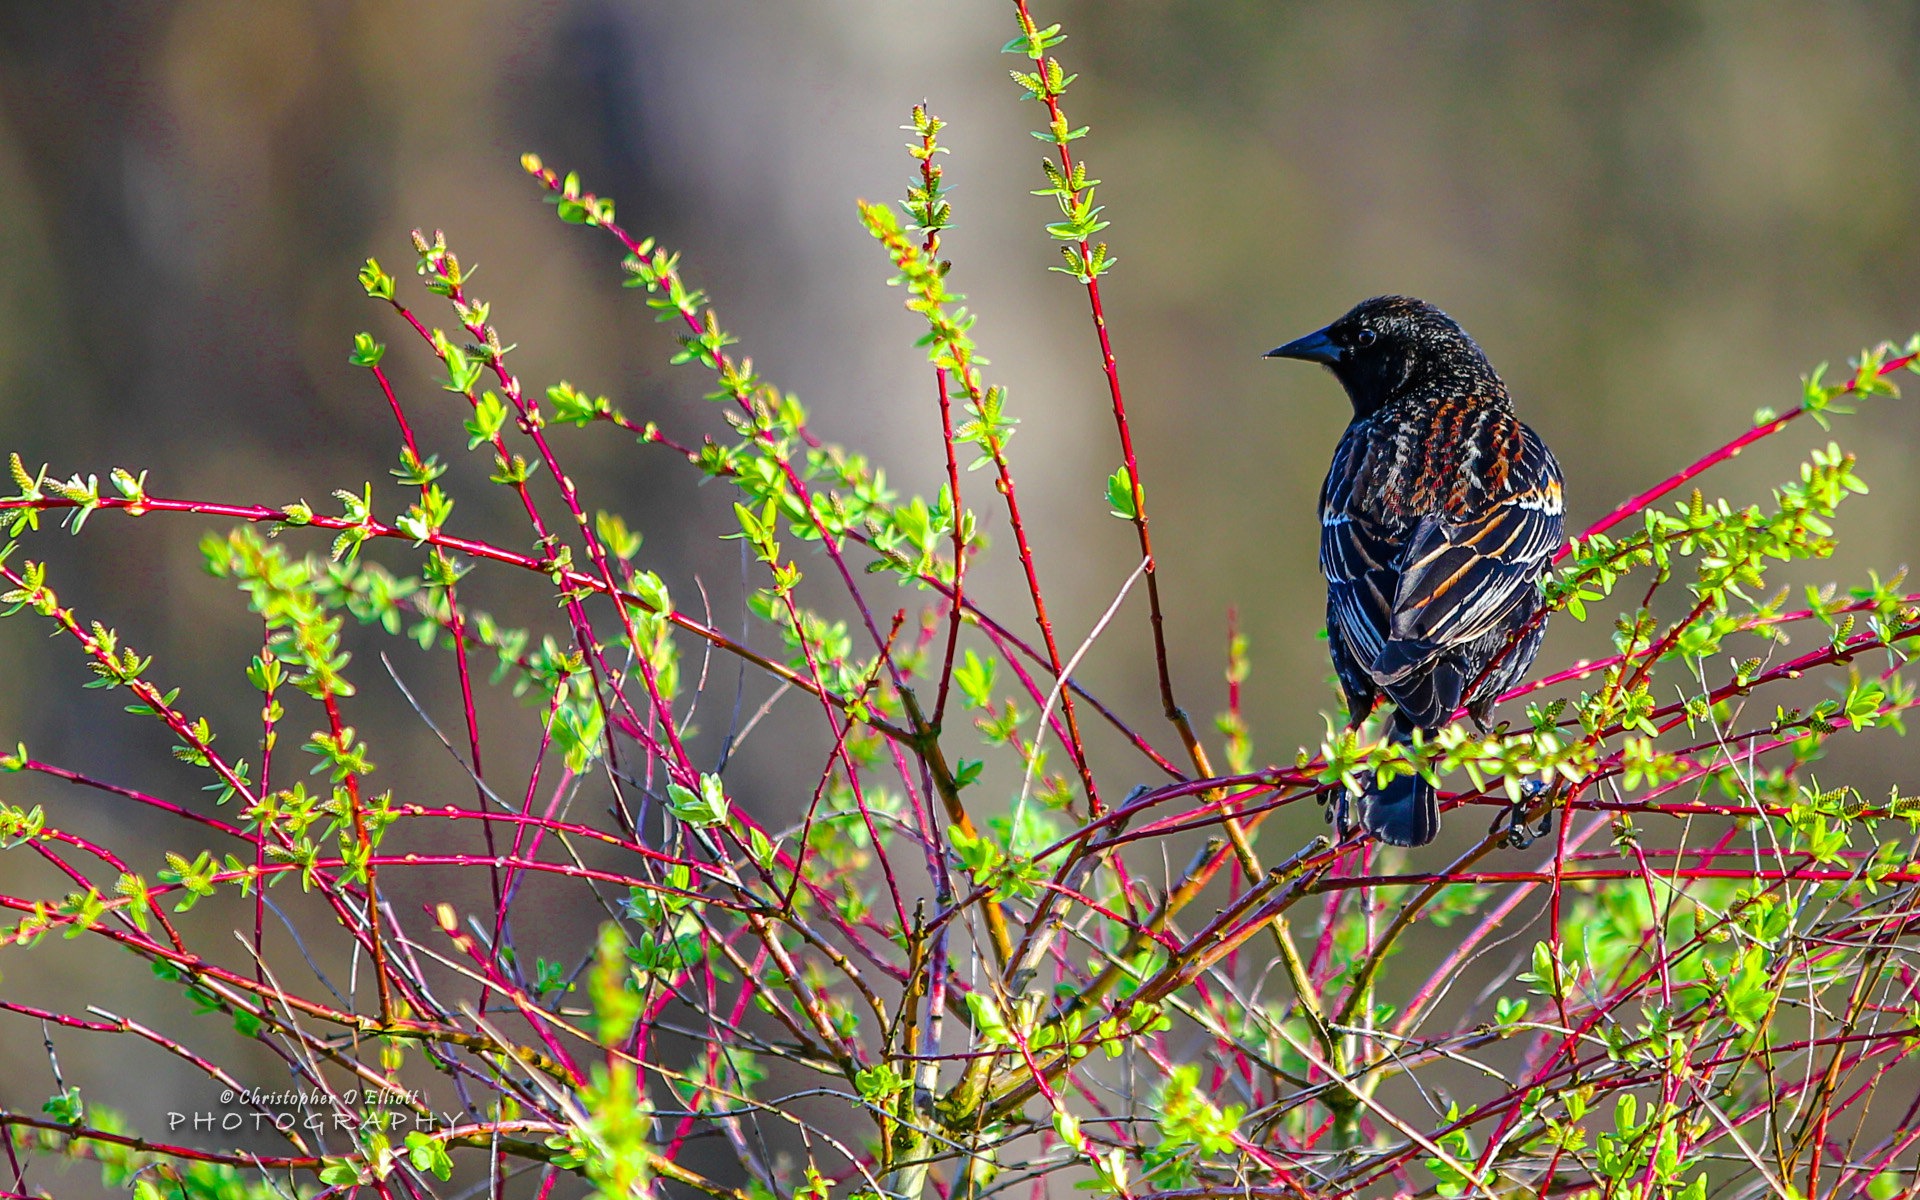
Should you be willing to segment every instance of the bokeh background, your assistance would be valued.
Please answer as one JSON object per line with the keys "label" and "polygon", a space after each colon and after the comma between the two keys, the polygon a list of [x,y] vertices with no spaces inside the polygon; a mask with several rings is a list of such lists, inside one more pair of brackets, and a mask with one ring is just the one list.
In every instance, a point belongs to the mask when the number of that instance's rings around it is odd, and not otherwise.
{"label": "bokeh background", "polygon": [[[369,376],[345,361],[355,331],[380,336],[422,434],[456,465],[457,525],[521,545],[524,527],[460,447],[459,416],[396,321],[362,297],[353,273],[372,254],[411,284],[410,228],[445,229],[533,387],[567,378],[688,440],[723,430],[698,372],[665,366],[671,343],[620,279],[611,242],[555,221],[517,165],[527,149],[618,200],[621,223],[677,249],[760,369],[809,403],[819,432],[872,454],[902,489],[931,490],[941,464],[929,375],[883,258],[854,220],[853,199],[901,196],[911,168],[899,127],[922,98],[950,122],[954,280],[981,315],[975,334],[1022,422],[1014,464],[1065,641],[1078,641],[1134,566],[1129,528],[1106,515],[1102,481],[1118,460],[1082,291],[1049,267],[1032,107],[1006,78],[1011,6],[987,0],[308,2],[298,0],[0,6],[0,446],[63,475],[146,468],[158,494],[275,504],[372,482],[396,512],[391,419]],[[1060,55],[1081,77],[1068,96],[1121,262],[1105,293],[1149,495],[1182,700],[1203,720],[1219,708],[1226,611],[1236,605],[1256,658],[1245,701],[1260,758],[1280,761],[1319,736],[1327,689],[1312,502],[1347,409],[1331,379],[1259,354],[1383,290],[1429,297],[1474,332],[1565,465],[1575,527],[1746,426],[1757,406],[1790,407],[1807,369],[1920,327],[1920,91],[1912,86],[1920,6],[1890,3],[1534,5],[1092,1],[1042,4],[1071,34]],[[121,631],[239,744],[257,717],[239,673],[259,634],[239,598],[200,572],[195,520],[101,516],[78,539],[36,538],[64,599]],[[23,618],[0,625],[0,741],[109,779],[191,796],[161,737],[92,692],[74,652]],[[740,571],[724,498],[666,455],[595,432],[558,438],[591,501],[626,513],[649,539],[643,557],[685,598],[707,585],[722,616],[738,605]],[[1848,506],[1838,579],[1901,565],[1915,549],[1914,408],[1884,400],[1841,427],[1875,492]],[[384,783],[415,795],[465,786],[365,643],[359,720],[380,730]],[[123,961],[64,946],[0,961],[0,987],[19,1000],[87,993],[108,1009],[142,992]],[[66,1077],[144,1120],[203,1098],[205,1083],[62,1039]],[[1089,659],[1082,675],[1144,727],[1159,731],[1145,612],[1135,599]],[[179,832],[86,797],[5,778],[0,793],[116,842]],[[1710,476],[1713,491],[1753,500],[1822,436],[1809,425]],[[47,1056],[25,1024],[0,1038],[0,1101],[30,1107],[54,1089]],[[734,785],[767,816],[801,804],[776,722]],[[1901,742],[1878,737],[1821,772],[1874,791],[1918,777]],[[456,729],[445,663],[387,643],[396,670]],[[554,627],[545,599],[516,580],[477,581],[485,604]],[[1559,621],[1541,662],[1603,651],[1607,632]],[[1004,537],[1000,567],[977,578],[1024,628]],[[59,894],[46,871],[8,857],[0,881]],[[1304,812],[1268,832],[1291,846],[1314,827]],[[553,928],[584,930],[591,915],[555,908]],[[513,702],[493,697],[482,716],[509,722]]]}

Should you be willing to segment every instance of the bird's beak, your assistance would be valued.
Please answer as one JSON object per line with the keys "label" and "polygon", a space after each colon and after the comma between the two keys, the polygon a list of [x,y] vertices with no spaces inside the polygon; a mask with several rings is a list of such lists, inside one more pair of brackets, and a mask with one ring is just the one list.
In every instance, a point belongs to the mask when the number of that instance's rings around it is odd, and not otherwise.
{"label": "bird's beak", "polygon": [[1329,366],[1337,365],[1342,360],[1342,350],[1328,334],[1327,329],[1321,329],[1267,352],[1263,357],[1270,358],[1289,358],[1318,363]]}

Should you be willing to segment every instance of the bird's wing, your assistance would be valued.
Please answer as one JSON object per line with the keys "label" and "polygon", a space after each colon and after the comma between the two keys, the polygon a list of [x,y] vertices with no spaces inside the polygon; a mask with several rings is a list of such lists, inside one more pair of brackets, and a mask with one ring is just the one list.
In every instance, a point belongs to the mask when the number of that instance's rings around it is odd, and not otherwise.
{"label": "bird's wing", "polygon": [[1507,466],[1508,489],[1484,509],[1469,515],[1430,514],[1421,518],[1408,538],[1392,600],[1386,640],[1369,671],[1381,685],[1400,681],[1450,647],[1471,642],[1503,628],[1516,611],[1530,607],[1551,557],[1565,538],[1559,467],[1538,437],[1524,427],[1518,457]]}
{"label": "bird's wing", "polygon": [[[1398,571],[1394,564],[1399,555],[1399,531],[1367,514],[1357,500],[1356,490],[1367,450],[1366,431],[1354,426],[1338,445],[1321,496],[1320,568],[1329,585],[1329,634],[1363,670],[1380,652],[1390,631]],[[1355,681],[1343,678],[1343,682],[1353,691]]]}

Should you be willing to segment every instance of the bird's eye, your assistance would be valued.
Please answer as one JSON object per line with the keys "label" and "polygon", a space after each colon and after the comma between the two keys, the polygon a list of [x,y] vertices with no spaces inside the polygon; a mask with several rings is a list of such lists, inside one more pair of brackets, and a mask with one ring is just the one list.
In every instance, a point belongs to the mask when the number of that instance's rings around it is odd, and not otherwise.
{"label": "bird's eye", "polygon": [[1359,347],[1363,348],[1372,346],[1378,339],[1376,331],[1370,328],[1361,328],[1355,336],[1355,344]]}

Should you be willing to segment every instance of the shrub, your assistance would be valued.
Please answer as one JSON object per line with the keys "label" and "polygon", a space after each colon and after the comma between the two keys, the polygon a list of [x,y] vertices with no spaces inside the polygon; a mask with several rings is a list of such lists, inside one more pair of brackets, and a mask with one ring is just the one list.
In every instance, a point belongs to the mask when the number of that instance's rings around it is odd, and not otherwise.
{"label": "shrub", "polygon": [[[145,1132],[64,1084],[39,1113],[4,1112],[14,1158],[80,1157],[144,1195],[467,1194],[505,1185],[545,1197],[569,1177],[602,1194],[974,1196],[1060,1178],[1113,1195],[1575,1194],[1891,1194],[1911,1184],[1916,1106],[1903,1095],[1868,1106],[1920,1043],[1913,968],[1918,800],[1819,784],[1811,769],[1833,738],[1902,726],[1920,609],[1898,574],[1794,596],[1767,583],[1778,564],[1831,556],[1837,507],[1864,487],[1847,452],[1827,442],[1763,504],[1739,506],[1688,485],[1747,446],[1892,392],[1920,345],[1881,346],[1675,476],[1625,501],[1571,544],[1548,591],[1563,620],[1613,622],[1615,655],[1552,669],[1505,700],[1510,727],[1399,746],[1368,726],[1261,766],[1237,701],[1247,648],[1229,636],[1226,709],[1208,729],[1189,720],[1172,685],[1146,500],[1099,290],[1116,263],[1065,98],[1074,78],[1020,0],[1013,80],[1037,106],[1060,265],[1088,306],[1119,448],[1106,502],[1136,533],[1138,564],[1103,618],[1079,640],[1055,628],[1018,500],[1015,405],[977,352],[940,236],[951,220],[936,116],[916,107],[906,202],[858,207],[907,306],[922,319],[945,481],[936,496],[900,498],[869,459],[816,438],[800,401],[757,374],[675,253],[617,224],[613,203],[528,156],[524,166],[563,219],[607,237],[728,430],[687,436],[566,383],[530,388],[445,237],[413,235],[426,309],[371,259],[359,279],[401,341],[436,358],[477,451],[527,515],[537,550],[459,529],[446,461],[419,444],[372,333],[351,348],[395,416],[406,509],[391,516],[370,486],[335,493],[339,508],[167,499],[130,471],[60,477],[14,458],[1,565],[8,616],[44,622],[140,720],[162,722],[207,795],[149,794],[15,747],[0,768],[61,779],[177,821],[174,846],[103,846],[39,806],[0,808],[7,848],[52,867],[48,889],[0,897],[16,956],[55,933],[124,950],[204,1015],[190,1038],[76,1000],[60,1011],[0,1000],[48,1029],[143,1042],[202,1071],[230,1106],[212,1124]],[[264,728],[245,756],[227,751],[146,656],[62,597],[30,546],[57,519],[76,535],[94,518],[211,516],[232,527],[202,543],[207,567],[242,590],[265,635],[245,674]],[[758,565],[751,636],[730,635],[647,568],[637,525],[580,495],[548,434],[556,424],[618,430],[733,495],[733,538]],[[430,801],[380,789],[378,732],[355,728],[349,620],[444,653],[463,701],[452,790]],[[1356,843],[1260,844],[1269,817],[1377,776],[1417,770],[1442,778],[1456,807],[1487,805],[1492,827],[1453,860]],[[1073,677],[1083,654],[1136,590],[1150,611],[1163,720],[1134,724]],[[725,762],[779,697],[795,693],[814,720],[783,795],[737,795]],[[516,934],[515,907],[534,876],[589,890],[608,914],[589,948]],[[476,692],[510,687],[539,718],[525,781],[483,769]],[[691,748],[693,712],[728,659],[753,672],[765,703],[729,728],[717,762]],[[1017,611],[988,611],[969,587],[988,511],[1003,512],[1026,593]],[[515,629],[462,599],[470,571],[551,584],[557,620]],[[480,904],[396,905],[394,879],[451,869]],[[205,900],[253,913],[237,950],[184,916]],[[287,1063],[298,1098],[241,1082],[249,1042]],[[1095,769],[1095,726],[1130,748],[1132,777]]]}

